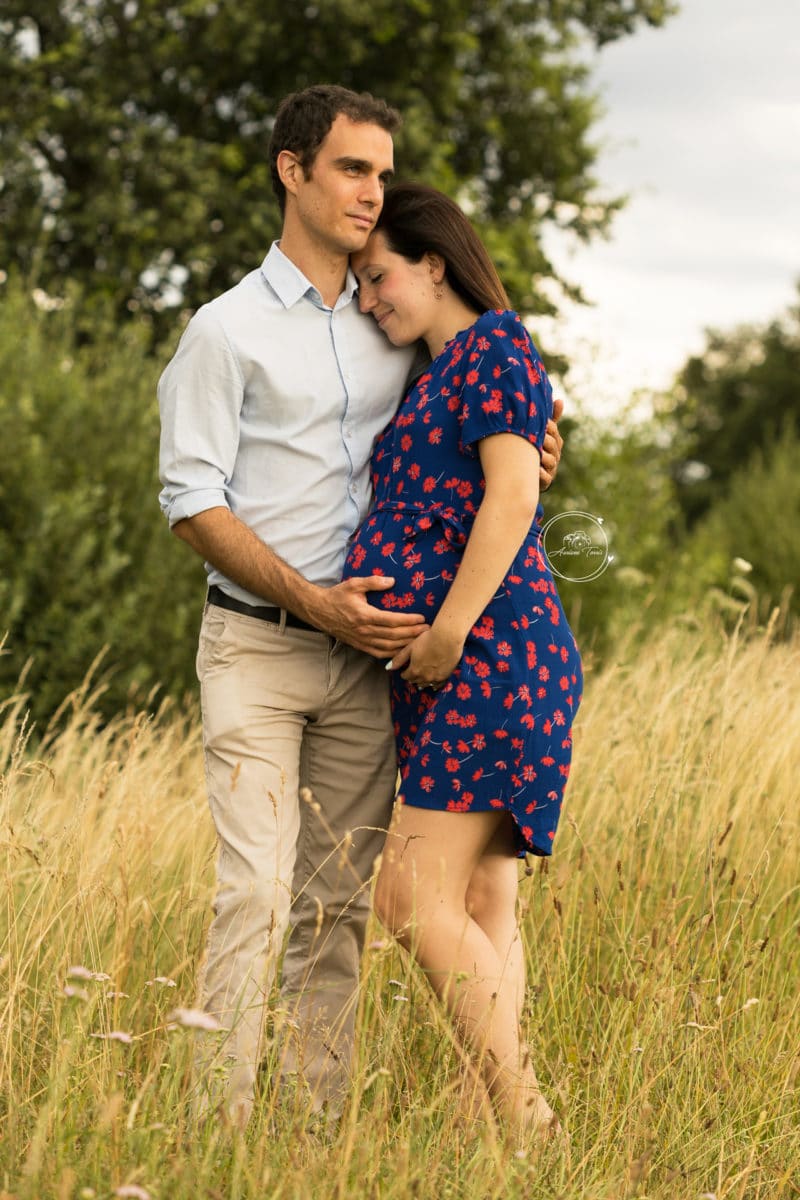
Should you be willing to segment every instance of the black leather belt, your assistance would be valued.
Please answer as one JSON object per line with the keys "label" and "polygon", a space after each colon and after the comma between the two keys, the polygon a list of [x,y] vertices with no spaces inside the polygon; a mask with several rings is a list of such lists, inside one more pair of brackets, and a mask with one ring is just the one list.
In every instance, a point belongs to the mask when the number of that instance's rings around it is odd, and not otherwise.
{"label": "black leather belt", "polygon": [[[208,597],[209,603],[227,610],[280,625],[283,610],[274,606],[253,606],[232,597],[215,585],[209,586]],[[285,610],[285,625],[313,632],[322,632],[287,610]]]}

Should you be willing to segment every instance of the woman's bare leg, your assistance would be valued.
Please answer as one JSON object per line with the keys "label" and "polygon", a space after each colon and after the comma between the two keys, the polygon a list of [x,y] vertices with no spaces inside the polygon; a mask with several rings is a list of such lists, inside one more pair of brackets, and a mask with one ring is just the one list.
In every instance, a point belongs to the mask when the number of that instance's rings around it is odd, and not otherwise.
{"label": "woman's bare leg", "polygon": [[[515,965],[512,926],[516,929],[514,906],[517,891],[508,886],[509,873],[503,872],[505,886],[488,889],[501,899],[502,912],[490,917],[478,899],[478,886],[487,871],[493,879],[491,864],[481,862],[491,846],[490,859],[499,854],[500,829],[509,821],[506,813],[453,813],[398,805],[395,810],[378,877],[375,902],[380,919],[419,962],[455,1024],[461,1040],[477,1058],[497,1112],[508,1125],[521,1129],[546,1125],[553,1114],[540,1094],[538,1081],[519,1033],[520,997],[519,963]],[[492,937],[466,908],[472,880],[472,905],[479,908]]]}

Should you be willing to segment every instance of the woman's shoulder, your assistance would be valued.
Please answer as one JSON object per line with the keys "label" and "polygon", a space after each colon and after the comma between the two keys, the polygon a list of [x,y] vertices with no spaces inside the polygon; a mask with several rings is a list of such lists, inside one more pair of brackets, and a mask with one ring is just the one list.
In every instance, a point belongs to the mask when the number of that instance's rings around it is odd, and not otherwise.
{"label": "woman's shoulder", "polygon": [[482,338],[491,341],[502,342],[506,339],[530,341],[529,335],[518,314],[513,310],[504,310],[498,309],[485,311],[477,320],[471,330],[473,339]]}

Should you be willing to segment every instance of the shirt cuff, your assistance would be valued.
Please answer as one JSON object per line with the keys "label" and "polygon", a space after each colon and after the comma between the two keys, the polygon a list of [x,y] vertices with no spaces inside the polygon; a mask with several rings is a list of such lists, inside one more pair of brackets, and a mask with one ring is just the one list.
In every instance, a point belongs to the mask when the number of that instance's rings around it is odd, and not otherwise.
{"label": "shirt cuff", "polygon": [[175,495],[168,494],[165,489],[159,496],[161,507],[168,520],[171,528],[180,521],[194,516],[201,512],[218,507],[230,508],[225,491],[221,489],[192,490]]}

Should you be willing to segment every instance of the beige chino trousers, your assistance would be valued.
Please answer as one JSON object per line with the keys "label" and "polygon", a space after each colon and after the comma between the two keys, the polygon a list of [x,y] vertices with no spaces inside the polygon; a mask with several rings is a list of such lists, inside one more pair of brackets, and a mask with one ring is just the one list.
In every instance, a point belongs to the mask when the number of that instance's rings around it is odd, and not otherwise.
{"label": "beige chino trousers", "polygon": [[[386,674],[381,663],[321,633],[274,624],[206,604],[196,665],[201,686],[205,764],[210,807],[218,838],[217,889],[200,980],[200,1005],[221,1022],[226,1032],[204,1043],[197,1061],[197,1110],[222,1108],[236,1124],[244,1124],[252,1108],[254,1083],[261,1054],[266,1004],[289,925],[291,932],[283,961],[281,1003],[291,1032],[283,1043],[282,1072],[296,1074],[310,1090],[314,1109],[339,1111],[350,1080],[360,960],[369,908],[369,879],[385,838],[395,786],[396,770]],[[312,804],[299,794],[309,788]]]}

